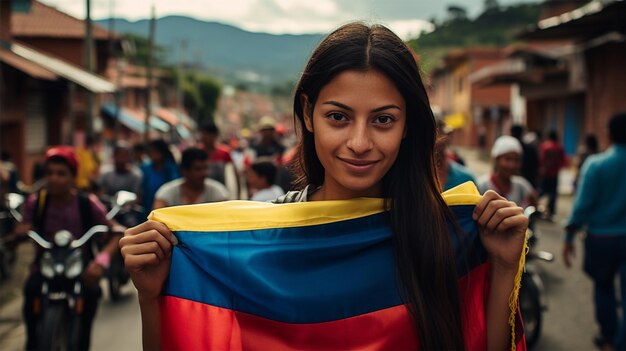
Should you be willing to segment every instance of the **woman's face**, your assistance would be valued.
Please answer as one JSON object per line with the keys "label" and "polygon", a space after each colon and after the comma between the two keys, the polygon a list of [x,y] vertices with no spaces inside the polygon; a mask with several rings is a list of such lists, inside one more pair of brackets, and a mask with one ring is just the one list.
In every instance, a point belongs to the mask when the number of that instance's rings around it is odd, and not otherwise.
{"label": "woman's face", "polygon": [[346,71],[338,75],[321,89],[313,111],[313,116],[305,115],[306,128],[314,134],[316,152],[325,170],[325,180],[319,192],[321,197],[326,200],[360,197],[381,197],[381,180],[396,160],[404,134],[406,121],[406,105],[403,97],[393,83],[383,74],[377,71]]}

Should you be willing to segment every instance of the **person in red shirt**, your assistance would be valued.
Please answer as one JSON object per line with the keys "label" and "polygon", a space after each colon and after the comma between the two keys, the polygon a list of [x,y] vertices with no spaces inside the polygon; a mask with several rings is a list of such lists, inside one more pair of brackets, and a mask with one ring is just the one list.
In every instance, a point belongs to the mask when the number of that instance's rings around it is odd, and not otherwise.
{"label": "person in red shirt", "polygon": [[560,170],[565,164],[565,153],[563,148],[559,141],[557,132],[553,130],[549,134],[548,140],[544,141],[540,146],[540,174],[542,179],[540,189],[540,197],[547,195],[549,199],[548,202],[548,209],[544,216],[551,220],[556,213],[556,204],[558,192],[558,178]]}
{"label": "person in red shirt", "polygon": [[214,123],[210,122],[201,126],[200,131],[200,143],[199,147],[207,152],[209,156],[209,168],[208,177],[221,183],[227,187],[229,191],[235,198],[239,198],[240,189],[239,182],[239,177],[230,154],[230,148],[226,145],[219,143],[218,140],[220,132],[218,127]]}

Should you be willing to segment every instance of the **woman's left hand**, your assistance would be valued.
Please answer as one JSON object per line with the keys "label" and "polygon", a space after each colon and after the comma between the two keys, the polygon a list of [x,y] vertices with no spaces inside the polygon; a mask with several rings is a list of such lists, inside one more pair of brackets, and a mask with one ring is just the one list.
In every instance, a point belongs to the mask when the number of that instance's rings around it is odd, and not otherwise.
{"label": "woman's left hand", "polygon": [[473,213],[473,219],[477,221],[480,232],[481,239],[485,248],[489,254],[494,265],[507,269],[517,271],[528,224],[528,219],[524,214],[522,208],[491,190],[488,190],[483,196],[481,200],[476,206]]}

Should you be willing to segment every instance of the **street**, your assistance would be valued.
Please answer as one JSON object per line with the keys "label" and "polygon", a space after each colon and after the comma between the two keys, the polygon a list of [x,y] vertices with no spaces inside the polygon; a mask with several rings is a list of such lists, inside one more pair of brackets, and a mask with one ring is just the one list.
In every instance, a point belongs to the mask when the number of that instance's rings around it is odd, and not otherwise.
{"label": "street", "polygon": [[[536,248],[555,253],[555,261],[550,263],[542,262],[537,263],[543,268],[543,275],[549,306],[544,315],[542,335],[535,350],[593,350],[592,338],[597,330],[593,317],[591,281],[581,271],[582,261],[581,257],[582,251],[581,241],[577,240],[577,255],[574,268],[567,270],[560,259],[562,231],[559,223],[567,214],[571,207],[572,195],[561,195],[559,200],[557,220],[553,223],[541,220],[536,224],[541,235]],[[92,338],[92,349],[97,350],[136,350],[141,348],[140,317],[135,291],[131,283],[125,287],[126,299],[115,303],[111,302],[105,294],[100,304],[94,327]],[[2,300],[8,299],[0,309],[0,350],[22,350],[24,341],[24,329],[21,323],[21,286],[17,284],[9,291],[2,289]],[[478,176],[489,170],[489,164],[483,160],[475,152],[461,152],[473,173]],[[21,252],[27,254],[27,245],[23,245]],[[568,174],[564,173],[563,183],[568,182]],[[25,268],[15,274],[24,276]],[[20,266],[25,266],[25,262],[20,262]]]}

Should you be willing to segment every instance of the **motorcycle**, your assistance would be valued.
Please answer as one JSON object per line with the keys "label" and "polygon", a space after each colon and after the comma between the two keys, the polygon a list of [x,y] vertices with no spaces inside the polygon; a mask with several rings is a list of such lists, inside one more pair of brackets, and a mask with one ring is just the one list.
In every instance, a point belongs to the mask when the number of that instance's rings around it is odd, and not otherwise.
{"label": "motorcycle", "polygon": [[[96,235],[110,232],[107,225],[95,225],[88,230],[78,239],[74,239],[72,234],[66,230],[60,230],[54,234],[52,242],[48,241],[35,231],[31,229],[26,235],[42,248],[39,270],[44,280],[41,289],[41,299],[37,303],[40,312],[37,329],[37,339],[39,344],[53,350],[64,349],[70,350],[77,349],[79,337],[84,326],[82,319],[82,314],[84,303],[83,293],[84,287],[81,279],[81,275],[87,267],[85,257],[85,245],[91,245],[90,249],[95,251]],[[106,215],[113,217],[127,204],[135,200],[136,195],[121,194],[116,197],[114,208]],[[18,208],[25,199],[19,194],[14,194],[12,208]],[[17,220],[21,220],[21,214],[14,209],[13,214]]]}
{"label": "motorcycle", "polygon": [[531,349],[537,342],[541,333],[543,312],[547,309],[547,301],[543,282],[540,267],[537,263],[538,259],[545,262],[552,262],[555,256],[549,252],[536,249],[537,242],[540,235],[535,228],[535,221],[540,216],[540,212],[536,211],[535,207],[529,206],[525,211],[525,215],[529,218],[528,233],[528,244],[529,250],[526,255],[526,261],[525,270],[522,275],[521,287],[519,294],[519,302],[526,338],[527,349]]}
{"label": "motorcycle", "polygon": [[[107,219],[111,220],[114,219],[123,226],[127,227],[131,227],[139,224],[138,216],[142,211],[133,207],[127,206],[136,202],[137,194],[126,191],[118,191],[113,197],[110,202],[112,205],[111,209],[107,214]],[[113,301],[117,301],[122,297],[121,288],[130,280],[130,276],[124,266],[123,259],[119,250],[111,257],[111,262],[109,267],[106,272],[109,295]]]}

